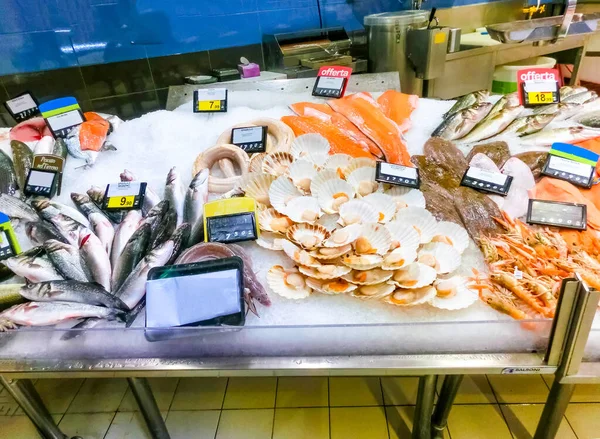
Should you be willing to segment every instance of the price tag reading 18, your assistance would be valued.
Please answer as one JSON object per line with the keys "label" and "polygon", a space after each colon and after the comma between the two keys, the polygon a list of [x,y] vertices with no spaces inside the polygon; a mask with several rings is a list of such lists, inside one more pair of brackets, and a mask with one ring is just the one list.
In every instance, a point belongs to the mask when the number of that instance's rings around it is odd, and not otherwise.
{"label": "price tag reading 18", "polygon": [[526,69],[518,71],[517,76],[518,88],[520,91],[520,98],[522,105],[529,106],[546,105],[560,102],[560,83],[558,71],[554,69],[543,69]]}
{"label": "price tag reading 18", "polygon": [[145,193],[147,183],[133,182],[121,182],[114,184],[109,184],[106,189],[103,206],[103,209],[108,210],[125,210],[140,209],[142,205]]}
{"label": "price tag reading 18", "polygon": [[220,88],[216,89],[202,89],[194,91],[193,111],[197,113],[218,112],[227,112],[227,105],[228,91],[224,88]]}

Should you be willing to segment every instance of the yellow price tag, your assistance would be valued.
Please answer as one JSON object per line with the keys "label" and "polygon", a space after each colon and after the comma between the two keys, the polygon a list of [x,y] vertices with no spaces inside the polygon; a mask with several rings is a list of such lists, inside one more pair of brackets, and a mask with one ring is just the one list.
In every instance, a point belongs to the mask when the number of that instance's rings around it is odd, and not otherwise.
{"label": "yellow price tag", "polygon": [[219,100],[211,100],[207,101],[202,101],[198,102],[198,111],[220,111],[221,109],[221,101]]}
{"label": "yellow price tag", "polygon": [[528,103],[531,104],[548,104],[553,103],[553,92],[528,92]]}
{"label": "yellow price tag", "polygon": [[107,208],[129,208],[134,206],[135,196],[122,196],[120,197],[110,197],[107,204]]}

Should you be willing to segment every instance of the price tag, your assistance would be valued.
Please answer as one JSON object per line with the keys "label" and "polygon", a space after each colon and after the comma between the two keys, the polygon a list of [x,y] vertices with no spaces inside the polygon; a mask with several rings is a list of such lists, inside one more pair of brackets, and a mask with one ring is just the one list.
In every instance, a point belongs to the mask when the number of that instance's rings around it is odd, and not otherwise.
{"label": "price tag", "polygon": [[526,103],[530,105],[539,104],[543,104],[543,105],[555,102],[555,92],[527,92]]}
{"label": "price tag", "polygon": [[531,106],[546,105],[560,102],[560,92],[559,94],[560,84],[559,74],[556,69],[538,68],[520,70],[517,73],[517,81],[520,92],[520,96],[521,104],[525,106]]}
{"label": "price tag", "polygon": [[53,172],[57,174],[56,187],[56,194],[61,195],[63,171],[65,163],[65,158],[56,155],[48,154],[41,154],[33,156],[32,169],[36,169],[44,171],[49,171]]}
{"label": "price tag", "polygon": [[4,104],[8,111],[16,122],[21,122],[39,114],[38,102],[31,93],[25,92],[5,102]]}
{"label": "price tag", "polygon": [[104,198],[103,209],[108,210],[127,210],[140,209],[144,200],[147,183],[139,182],[121,182],[107,185],[107,187]]}
{"label": "price tag", "polygon": [[315,96],[335,98],[340,98],[344,96],[348,81],[352,72],[352,68],[335,66],[324,66],[319,69],[318,76],[314,84],[312,95]]}
{"label": "price tag", "polygon": [[259,235],[257,218],[256,217],[256,203],[254,199],[247,197],[232,198],[212,201],[204,205],[204,232],[206,242],[215,242],[230,243],[257,239]]}
{"label": "price tag", "polygon": [[404,186],[414,188],[419,188],[420,184],[419,172],[417,168],[410,167],[382,162],[377,162],[376,167],[376,174],[375,179],[377,181],[394,185]]}
{"label": "price tag", "polygon": [[232,134],[231,143],[239,147],[248,153],[258,153],[266,151],[267,135],[268,128],[265,126],[256,126],[252,127],[232,128]]}
{"label": "price tag", "polygon": [[24,194],[31,196],[39,196],[51,198],[56,194],[58,176],[56,172],[48,170],[43,170],[32,168],[29,173],[25,185]]}
{"label": "price tag", "polygon": [[592,187],[593,179],[595,172],[595,167],[588,164],[579,162],[549,154],[546,162],[542,170],[543,174],[559,179],[568,181],[572,184],[588,188]]}
{"label": "price tag", "polygon": [[64,97],[40,104],[39,108],[48,126],[55,137],[66,137],[72,129],[85,121],[83,113],[77,101],[74,97]]}
{"label": "price tag", "polygon": [[583,204],[570,203],[531,199],[529,202],[527,217],[527,223],[544,225],[583,230],[587,229],[587,206]]}
{"label": "price tag", "polygon": [[510,188],[513,178],[512,176],[505,175],[497,172],[493,172],[474,167],[469,167],[463,176],[461,183],[462,186],[469,187],[483,192],[506,196]]}
{"label": "price tag", "polygon": [[228,91],[224,88],[216,88],[214,89],[202,89],[194,91],[193,107],[193,111],[197,113],[216,112],[227,112],[227,107]]}
{"label": "price tag", "polygon": [[22,252],[21,251],[16,235],[11,224],[10,219],[7,215],[0,213],[0,261],[17,255]]}

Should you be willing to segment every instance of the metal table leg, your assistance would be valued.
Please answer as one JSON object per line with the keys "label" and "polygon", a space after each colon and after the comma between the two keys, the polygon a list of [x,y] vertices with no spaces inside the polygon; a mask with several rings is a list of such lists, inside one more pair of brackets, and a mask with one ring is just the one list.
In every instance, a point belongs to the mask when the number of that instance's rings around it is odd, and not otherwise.
{"label": "metal table leg", "polygon": [[449,415],[453,404],[464,377],[464,375],[449,375],[445,377],[439,397],[432,417],[431,438],[434,439],[442,439],[444,431],[447,425]]}
{"label": "metal table leg", "polygon": [[412,438],[415,439],[430,439],[431,431],[431,418],[434,404],[436,384],[437,384],[437,375],[427,375],[420,377],[419,382],[418,394],[413,423]]}
{"label": "metal table leg", "polygon": [[48,411],[31,381],[27,379],[20,380],[6,379],[0,375],[0,382],[19,405],[34,424],[42,436],[47,439],[65,439],[68,437],[61,432]]}
{"label": "metal table leg", "polygon": [[566,410],[568,406],[575,388],[575,384],[561,384],[555,380],[550,391],[533,439],[554,439],[556,436]]}
{"label": "metal table leg", "polygon": [[146,378],[127,378],[133,394],[138,404],[140,411],[144,418],[151,436],[154,439],[171,439],[154,397],[149,384]]}

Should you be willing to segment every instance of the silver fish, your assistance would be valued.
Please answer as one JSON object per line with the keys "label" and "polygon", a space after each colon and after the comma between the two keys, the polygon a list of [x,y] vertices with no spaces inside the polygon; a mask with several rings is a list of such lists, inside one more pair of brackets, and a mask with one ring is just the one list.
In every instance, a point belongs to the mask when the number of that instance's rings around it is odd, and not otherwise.
{"label": "silver fish", "polygon": [[556,114],[543,114],[521,117],[513,121],[501,134],[511,134],[513,133],[520,136],[532,134],[541,130],[545,127],[558,115]]}
{"label": "silver fish", "polygon": [[[160,197],[156,193],[151,187],[147,185],[144,198],[142,209],[144,213],[148,212],[156,205],[161,201]],[[137,177],[129,170],[125,169],[123,173],[120,174],[120,181],[125,182],[137,181]]]}
{"label": "silver fish", "polygon": [[575,94],[569,96],[563,100],[561,101],[564,103],[571,103],[582,104],[595,98],[598,97],[597,93],[594,91],[589,91],[589,90],[584,92]]}
{"label": "silver fish", "polygon": [[26,222],[38,221],[41,219],[34,209],[18,198],[4,193],[0,193],[0,211],[8,215],[11,219],[15,219]]}
{"label": "silver fish", "polygon": [[581,86],[574,86],[576,87],[568,86],[565,86],[561,87],[559,92],[560,96],[560,100],[562,101],[566,98],[572,95],[582,93],[587,91],[589,90],[585,87]]}
{"label": "silver fish", "polygon": [[170,171],[167,177],[165,189],[164,198],[170,202],[170,206],[176,212],[176,225],[177,227],[183,223],[184,219],[184,214],[185,196],[186,192],[180,176],[175,167],[173,167]]}
{"label": "silver fish", "polygon": [[63,277],[54,266],[48,257],[44,255],[39,255],[21,254],[19,255],[0,262],[8,268],[15,274],[28,280],[33,283],[54,280],[63,280]]}
{"label": "silver fish", "polygon": [[37,142],[34,148],[35,155],[40,155],[53,154],[54,150],[55,143],[55,139],[51,136],[44,136]]}
{"label": "silver fish", "polygon": [[31,283],[21,287],[20,294],[25,298],[32,301],[45,302],[69,302],[100,306],[110,308],[127,309],[121,300],[110,294],[100,286],[94,283],[84,283],[71,280],[65,280],[63,281],[52,281],[33,284]]}
{"label": "silver fish", "polygon": [[473,92],[463,96],[459,97],[454,105],[443,116],[443,118],[447,118],[460,111],[472,106],[472,105],[483,102],[489,97],[489,91],[485,90],[481,90],[479,91]]}
{"label": "silver fish", "polygon": [[[101,208],[104,199],[104,195],[105,191],[98,187],[92,186],[86,193],[97,207]],[[113,223],[118,224],[122,221],[128,211],[122,210],[111,210],[110,212],[102,211]]]}
{"label": "silver fish", "polygon": [[150,242],[152,230],[150,224],[144,224],[137,229],[126,244],[122,252],[113,265],[111,281],[111,291],[117,291],[135,267],[144,257],[147,251]]}
{"label": "silver fish", "polygon": [[66,144],[62,138],[58,138],[55,142],[52,150],[52,154],[55,155],[59,156],[66,160],[68,153],[67,145]]}
{"label": "silver fish", "polygon": [[141,212],[138,210],[130,210],[127,214],[121,224],[117,227],[112,247],[110,260],[112,265],[115,265],[125,246],[133,234],[137,229],[141,220],[143,219]]}
{"label": "silver fish", "polygon": [[501,111],[506,108],[510,108],[515,107],[520,105],[518,93],[514,92],[515,93],[510,93],[501,97],[492,108],[485,119],[490,118]]}
{"label": "silver fish", "polygon": [[67,216],[62,214],[58,214],[51,217],[49,220],[57,229],[60,233],[66,240],[70,244],[74,246],[78,246],[79,233],[81,229],[90,230],[82,224]]}
{"label": "silver fish", "polygon": [[51,221],[55,217],[60,214],[65,216],[84,226],[89,228],[90,224],[87,218],[75,209],[69,206],[53,201],[47,199],[39,198],[40,199],[33,200],[31,204],[45,220]]}
{"label": "silver fish", "polygon": [[174,242],[174,246],[172,254],[170,260],[164,265],[172,265],[183,250],[187,249],[192,228],[189,223],[184,223],[176,229],[173,233],[170,239]]}
{"label": "silver fish", "polygon": [[185,211],[184,215],[185,221],[191,225],[191,230],[189,246],[199,242],[203,234],[203,211],[204,205],[208,200],[209,191],[208,189],[209,169],[203,169],[193,179],[186,193],[185,206]]}
{"label": "silver fish", "polygon": [[102,286],[106,291],[111,292],[111,265],[109,256],[106,252],[103,243],[92,233],[87,233],[82,229],[80,236],[79,243],[80,253],[85,265],[89,268],[93,280]]}
{"label": "silver fish", "polygon": [[155,230],[151,238],[149,249],[153,249],[160,245],[170,238],[174,232],[176,228],[177,215],[175,211],[171,209],[166,212],[166,213]]}
{"label": "silver fish", "polygon": [[134,270],[115,294],[132,310],[144,296],[146,289],[146,283],[149,271],[153,268],[165,265],[169,260],[172,254],[174,246],[174,241],[168,240],[153,250],[141,261],[137,265]]}
{"label": "silver fish", "polygon": [[549,146],[556,142],[568,143],[582,141],[600,136],[600,130],[597,130],[580,126],[574,126],[576,127],[559,128],[548,130],[543,130],[537,133],[525,136],[520,139],[520,144],[527,146]]}
{"label": "silver fish", "polygon": [[466,136],[460,139],[460,142],[468,143],[475,142],[489,138],[501,132],[522,112],[523,108],[521,105],[516,107],[508,108],[503,109],[494,116],[492,118],[486,119],[479,124]]}
{"label": "silver fish", "polygon": [[4,151],[0,150],[0,193],[9,195],[14,196],[17,192],[18,187],[18,183],[16,173],[11,159]]}
{"label": "silver fish", "polygon": [[17,325],[28,326],[44,326],[53,325],[67,320],[92,317],[110,320],[124,320],[125,314],[122,310],[78,303],[62,302],[31,302],[23,304],[16,305],[1,313],[0,314],[0,329],[13,328]]}
{"label": "silver fish", "polygon": [[490,110],[493,104],[485,102],[483,103],[475,104],[454,114],[443,120],[441,124],[434,131],[431,136],[434,137],[440,137],[446,140],[452,140],[460,138],[469,133],[487,114]]}
{"label": "silver fish", "polygon": [[40,220],[41,221],[31,222],[27,223],[26,228],[26,234],[30,241],[35,245],[42,245],[48,240],[52,239],[57,240],[62,242],[66,242],[66,240],[60,233],[56,227],[52,224],[48,222]]}
{"label": "silver fish", "polygon": [[58,271],[66,280],[70,279],[82,282],[90,282],[94,280],[89,269],[85,263],[80,252],[77,247],[54,240],[50,240],[43,244],[49,258]]}
{"label": "silver fish", "polygon": [[106,215],[96,206],[88,195],[82,194],[72,193],[71,197],[74,203],[81,212],[86,215],[91,225],[92,229],[103,245],[108,256],[111,250],[114,237],[114,229],[112,224]]}

